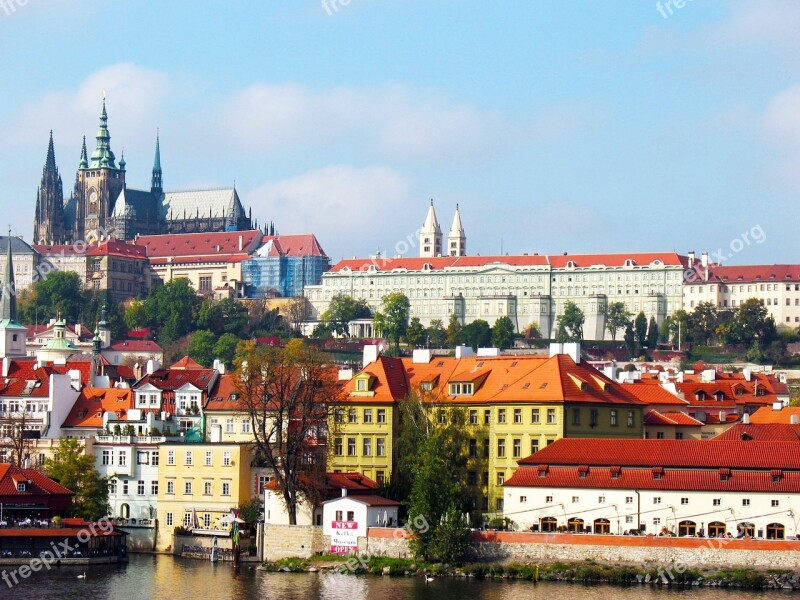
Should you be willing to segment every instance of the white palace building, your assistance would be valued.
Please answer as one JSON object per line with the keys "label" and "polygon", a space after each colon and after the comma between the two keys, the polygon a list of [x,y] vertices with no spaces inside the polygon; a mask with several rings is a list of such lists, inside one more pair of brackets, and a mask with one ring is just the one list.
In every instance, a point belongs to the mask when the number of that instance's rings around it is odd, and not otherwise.
{"label": "white palace building", "polygon": [[[622,301],[631,313],[644,312],[648,319],[653,315],[660,326],[664,319],[683,306],[683,280],[688,258],[674,252],[582,255],[545,255],[535,254],[488,256],[466,256],[467,240],[457,207],[449,235],[444,239],[432,202],[419,236],[419,257],[379,257],[343,260],[322,276],[322,284],[304,288],[311,307],[309,329],[313,326],[328,307],[332,298],[341,294],[365,300],[373,311],[379,309],[383,296],[393,292],[402,292],[410,299],[412,317],[418,317],[425,327],[438,318],[446,325],[454,312],[464,325],[481,318],[491,325],[500,317],[508,316],[520,332],[534,322],[545,337],[555,337],[556,320],[568,300],[576,303],[585,314],[584,340],[611,338],[605,329],[604,308],[608,303]],[[351,324],[353,336],[368,337],[373,335],[370,320]]]}

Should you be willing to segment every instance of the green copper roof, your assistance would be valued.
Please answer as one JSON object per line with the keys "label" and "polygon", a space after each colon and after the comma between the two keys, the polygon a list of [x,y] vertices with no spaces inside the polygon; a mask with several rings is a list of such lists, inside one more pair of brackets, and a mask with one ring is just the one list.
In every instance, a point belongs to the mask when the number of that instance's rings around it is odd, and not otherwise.
{"label": "green copper roof", "polygon": [[110,135],[107,124],[108,120],[104,98],[103,106],[100,118],[100,127],[96,136],[97,143],[94,152],[92,153],[90,167],[93,168],[107,168],[116,169],[115,160],[115,156],[110,147]]}
{"label": "green copper roof", "polygon": [[159,192],[163,190],[163,177],[160,156],[160,140],[157,134],[154,164],[152,172],[151,187],[151,191],[155,192]]}
{"label": "green copper roof", "polygon": [[84,169],[88,168],[88,161],[86,143],[86,138],[84,135],[82,145],[80,161],[79,168]]}

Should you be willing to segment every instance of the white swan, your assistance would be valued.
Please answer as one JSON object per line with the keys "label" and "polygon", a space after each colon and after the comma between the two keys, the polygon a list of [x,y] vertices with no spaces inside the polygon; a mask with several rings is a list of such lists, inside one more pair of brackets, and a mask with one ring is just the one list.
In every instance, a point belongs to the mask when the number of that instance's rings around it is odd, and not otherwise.
{"label": "white swan", "polygon": [[86,574],[85,572],[82,574],[77,576],[77,578],[81,579],[85,579],[86,578]]}

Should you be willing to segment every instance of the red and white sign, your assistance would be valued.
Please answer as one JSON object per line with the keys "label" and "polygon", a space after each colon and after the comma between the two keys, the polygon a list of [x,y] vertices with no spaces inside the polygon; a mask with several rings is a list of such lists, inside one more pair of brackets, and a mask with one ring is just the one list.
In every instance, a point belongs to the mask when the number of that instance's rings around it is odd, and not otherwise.
{"label": "red and white sign", "polygon": [[358,545],[358,524],[354,521],[333,521],[331,524],[332,529],[331,538],[331,554],[347,554],[357,549]]}

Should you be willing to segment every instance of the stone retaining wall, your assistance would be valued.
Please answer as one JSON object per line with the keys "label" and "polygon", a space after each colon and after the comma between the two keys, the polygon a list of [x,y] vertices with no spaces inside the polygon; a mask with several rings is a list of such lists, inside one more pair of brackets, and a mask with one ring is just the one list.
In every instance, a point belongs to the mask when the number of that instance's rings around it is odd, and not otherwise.
{"label": "stone retaining wall", "polygon": [[266,524],[264,528],[264,559],[271,561],[289,557],[300,557],[307,558],[314,554],[328,551],[330,542],[328,541],[327,550],[323,543],[322,528],[313,526],[283,525]]}

